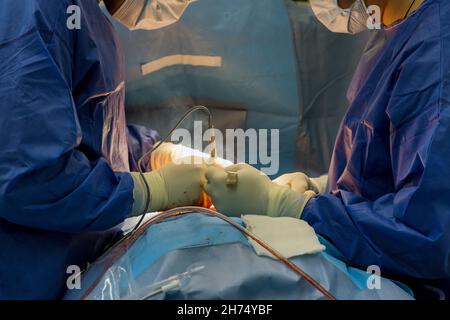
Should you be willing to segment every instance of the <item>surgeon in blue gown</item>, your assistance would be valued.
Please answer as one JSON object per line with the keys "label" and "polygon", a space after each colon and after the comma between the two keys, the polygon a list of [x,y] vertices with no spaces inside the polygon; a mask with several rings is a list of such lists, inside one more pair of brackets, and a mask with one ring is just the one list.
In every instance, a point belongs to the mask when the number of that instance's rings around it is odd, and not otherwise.
{"label": "surgeon in blue gown", "polygon": [[[1,0],[0,8],[0,299],[52,299],[60,297],[66,289],[66,280],[75,273],[68,267],[74,265],[83,268],[97,257],[114,238],[116,232],[113,228],[129,216],[174,206],[191,204],[200,194],[201,166],[181,165],[176,169],[154,171],[139,175],[137,170],[150,171],[148,157],[144,159],[142,168],[138,168],[137,160],[145,155],[159,138],[156,132],[146,128],[126,124],[124,106],[124,63],[119,41],[108,18],[102,13],[97,0]],[[132,18],[144,8],[122,4],[124,0],[108,0],[105,5],[114,12],[120,8],[121,22],[132,28],[138,21]],[[73,28],[77,21],[68,19],[74,14],[79,14],[81,28]],[[151,19],[147,24],[150,30],[153,25]],[[174,179],[174,173],[182,178]]]}
{"label": "surgeon in blue gown", "polygon": [[[450,0],[343,0],[338,3],[346,3],[345,11],[335,0],[310,0],[316,15],[331,31],[356,33],[367,28],[368,17],[365,5],[378,4],[382,10],[383,23],[382,30],[376,31],[364,54],[348,91],[349,107],[338,134],[327,179],[312,179],[300,173],[282,177],[277,181],[284,186],[269,184],[256,170],[246,166],[237,168],[239,184],[256,186],[251,191],[261,199],[266,195],[266,206],[258,208],[259,212],[250,206],[249,195],[235,193],[234,189],[221,187],[220,169],[211,168],[207,171],[208,189],[217,208],[224,212],[266,213],[273,216],[287,215],[303,219],[313,226],[317,233],[331,241],[345,256],[349,264],[364,269],[372,265],[380,266],[382,275],[405,281],[415,287],[438,287],[450,297],[450,65]],[[295,198],[280,188],[304,185]],[[307,192],[308,188],[320,193],[314,196]]]}

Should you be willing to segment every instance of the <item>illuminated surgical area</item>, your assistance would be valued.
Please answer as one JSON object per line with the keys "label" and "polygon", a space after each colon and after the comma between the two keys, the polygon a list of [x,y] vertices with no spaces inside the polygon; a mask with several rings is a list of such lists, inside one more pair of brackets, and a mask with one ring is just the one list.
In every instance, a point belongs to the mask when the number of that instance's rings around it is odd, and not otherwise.
{"label": "illuminated surgical area", "polygon": [[0,176],[0,300],[394,300],[446,300],[450,294],[450,138],[450,19],[450,3],[446,0],[178,0],[137,1],[133,0],[2,0],[0,4]]}

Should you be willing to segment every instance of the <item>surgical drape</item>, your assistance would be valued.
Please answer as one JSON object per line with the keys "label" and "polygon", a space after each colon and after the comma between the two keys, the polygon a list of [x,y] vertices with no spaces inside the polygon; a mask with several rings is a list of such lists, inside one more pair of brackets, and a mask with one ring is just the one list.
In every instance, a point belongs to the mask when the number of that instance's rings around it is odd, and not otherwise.
{"label": "surgical drape", "polygon": [[340,128],[329,173],[329,193],[317,196],[309,202],[302,217],[312,225],[318,233],[328,238],[339,248],[352,264],[362,268],[372,265],[379,265],[384,276],[393,276],[421,281],[435,279],[450,279],[450,58],[450,3],[446,0],[427,0],[419,10],[405,20],[377,33],[369,44],[347,93],[351,104]]}
{"label": "surgical drape", "polygon": [[[0,6],[0,268],[0,298],[53,298],[62,293],[66,267],[73,263],[84,263],[103,247],[102,242],[108,239],[107,233],[93,233],[108,229],[121,222],[131,212],[133,197],[133,181],[128,171],[137,169],[136,160],[152,147],[157,135],[153,130],[126,125],[124,107],[124,80],[122,52],[112,26],[101,11],[96,0],[72,0],[58,1],[36,0],[2,0]],[[71,19],[80,19],[79,27],[70,24]]]}

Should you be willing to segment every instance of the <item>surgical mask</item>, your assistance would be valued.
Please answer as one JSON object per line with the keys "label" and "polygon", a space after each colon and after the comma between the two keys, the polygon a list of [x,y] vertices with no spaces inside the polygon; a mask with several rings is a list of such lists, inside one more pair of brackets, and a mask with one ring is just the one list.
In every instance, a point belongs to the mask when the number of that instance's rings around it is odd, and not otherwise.
{"label": "surgical mask", "polygon": [[197,0],[126,0],[123,4],[112,16],[131,30],[140,29],[152,30],[161,28],[173,24],[179,20],[188,6]]}
{"label": "surgical mask", "polygon": [[367,30],[367,24],[370,17],[367,10],[364,0],[357,0],[352,4],[350,8],[344,9],[340,7],[337,0],[310,0],[312,8],[316,16],[330,31],[338,33],[343,33],[356,34]]}

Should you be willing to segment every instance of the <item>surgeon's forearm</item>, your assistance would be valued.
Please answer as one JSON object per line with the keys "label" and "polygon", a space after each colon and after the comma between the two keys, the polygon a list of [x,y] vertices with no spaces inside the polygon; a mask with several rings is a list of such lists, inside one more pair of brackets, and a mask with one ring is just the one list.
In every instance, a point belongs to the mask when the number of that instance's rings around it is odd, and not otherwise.
{"label": "surgeon's forearm", "polygon": [[133,179],[128,173],[114,173],[105,159],[101,159],[93,164],[79,150],[73,150],[73,155],[69,158],[55,160],[55,165],[35,171],[31,171],[6,183],[6,187],[11,189],[7,197],[3,196],[0,206],[0,217],[15,224],[32,228],[67,233],[78,233],[88,231],[99,231],[106,230],[122,222],[131,213],[133,202]]}
{"label": "surgeon's forearm", "polygon": [[322,175],[322,176],[315,178],[310,178],[311,183],[315,186],[315,189],[317,189],[318,193],[324,193],[327,191],[328,175]]}
{"label": "surgeon's forearm", "polygon": [[[358,202],[348,202],[351,196],[349,192],[342,191],[338,194],[321,194],[311,199],[306,206],[301,217],[313,227],[317,233],[328,239],[336,246],[352,265],[364,269],[371,265],[378,265],[385,273],[416,278],[446,278],[450,276],[450,271],[447,266],[450,258],[450,249],[448,245],[450,236],[444,233],[440,235],[429,235],[420,233],[417,226],[410,225],[397,218],[393,218],[395,210],[400,210],[396,207],[404,204],[395,204],[395,194],[387,194],[374,202],[362,199]],[[433,211],[428,214],[436,219],[441,218],[440,225],[445,225],[445,217]],[[403,214],[403,219],[409,216],[409,212]]]}

